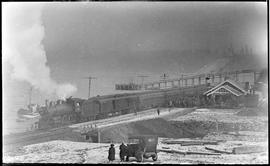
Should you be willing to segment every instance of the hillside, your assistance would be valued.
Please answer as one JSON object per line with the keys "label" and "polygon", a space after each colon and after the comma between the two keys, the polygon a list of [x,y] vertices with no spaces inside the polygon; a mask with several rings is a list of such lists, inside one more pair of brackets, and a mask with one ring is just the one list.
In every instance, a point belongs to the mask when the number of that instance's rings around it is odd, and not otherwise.
{"label": "hillside", "polygon": [[224,56],[213,61],[199,69],[196,73],[197,74],[209,73],[214,72],[225,72],[236,71],[252,69],[257,70],[261,70],[267,67],[267,63],[266,59],[258,58],[262,56],[247,54],[235,53],[237,54],[228,53],[227,56]]}
{"label": "hillside", "polygon": [[[173,50],[166,50],[144,51],[137,51],[134,55],[120,56],[115,55],[108,58],[108,66],[119,70],[123,69],[126,71],[131,71],[146,72],[155,74],[168,73],[172,75],[178,75],[181,73],[199,73],[197,74],[223,71],[230,71],[250,69],[259,69],[266,68],[267,64],[266,59],[260,58],[264,56],[260,55],[253,54],[246,52],[236,52],[232,54],[229,50],[196,49],[194,50],[185,50],[181,51]],[[101,61],[102,57],[93,57],[97,63]]]}

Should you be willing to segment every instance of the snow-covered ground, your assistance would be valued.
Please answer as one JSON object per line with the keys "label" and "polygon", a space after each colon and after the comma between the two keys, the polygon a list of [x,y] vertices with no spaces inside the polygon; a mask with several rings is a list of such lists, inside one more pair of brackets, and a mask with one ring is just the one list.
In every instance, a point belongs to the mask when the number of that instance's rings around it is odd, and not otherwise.
{"label": "snow-covered ground", "polygon": [[[153,164],[185,164],[183,163],[190,164],[266,164],[269,162],[268,155],[268,134],[267,129],[262,131],[251,130],[247,131],[241,130],[238,135],[233,131],[212,131],[203,137],[197,138],[185,138],[188,140],[224,140],[217,145],[198,145],[182,146],[179,144],[168,144],[162,143],[163,140],[169,138],[159,138],[158,149],[168,149],[168,148],[176,150],[185,151],[206,152],[210,153],[214,151],[206,150],[205,147],[211,147],[217,149],[228,151],[232,151],[233,148],[248,145],[258,145],[266,148],[266,150],[260,153],[242,154],[232,154],[210,155],[192,155],[188,154],[186,155],[173,153],[161,152],[158,153],[158,160],[154,162],[152,159],[147,159],[142,163]],[[97,143],[77,142],[58,140],[25,146],[15,151],[6,153],[3,156],[3,163],[12,163],[14,162],[19,163],[108,163],[108,151],[110,144],[108,143]],[[194,112],[183,116],[169,118],[170,120],[177,121],[202,122],[217,121],[221,123],[246,123],[261,126],[260,123],[268,123],[268,117],[253,117],[237,116],[236,114],[237,110],[219,110],[199,109]],[[115,143],[116,155],[116,160],[112,163],[121,163],[119,157],[119,143]],[[169,111],[163,111],[159,117],[165,117],[170,114]],[[130,163],[136,163],[135,158],[130,158]],[[176,111],[172,109],[171,114]]]}
{"label": "snow-covered ground", "polygon": [[265,122],[267,121],[268,123],[268,117],[266,116],[238,116],[237,113],[238,112],[242,110],[238,109],[240,110],[230,109],[197,109],[197,110],[191,113],[184,116],[182,116],[176,117],[170,120],[181,121],[193,120],[200,121],[214,121],[232,123],[237,123],[255,122]]}
{"label": "snow-covered ground", "polygon": [[[109,163],[107,157],[110,144],[94,143],[88,143],[65,141],[58,140],[54,141],[26,146],[15,152],[5,154],[3,160],[4,163],[14,163],[12,162],[21,163],[105,163]],[[158,152],[158,160],[154,162],[151,158],[149,159],[145,159],[143,163],[164,164],[166,163],[171,164],[181,164],[185,163],[192,164],[208,164],[212,163],[219,164],[264,164],[268,163],[268,152],[257,153],[247,154],[232,154],[210,155],[189,155],[175,154],[163,152]],[[205,149],[205,146],[200,145],[194,146],[182,146],[178,144],[167,144],[161,143],[162,138],[159,139],[158,149],[169,148],[176,150],[186,151],[207,152],[211,153],[211,151]],[[227,141],[218,144],[220,145],[207,145],[207,147],[222,149],[229,151],[232,150],[233,147],[245,145],[258,145],[269,146],[264,142],[233,141]],[[112,163],[136,163],[136,158],[130,158],[130,162],[120,162],[119,153],[119,144],[115,144],[116,156],[116,160]]]}

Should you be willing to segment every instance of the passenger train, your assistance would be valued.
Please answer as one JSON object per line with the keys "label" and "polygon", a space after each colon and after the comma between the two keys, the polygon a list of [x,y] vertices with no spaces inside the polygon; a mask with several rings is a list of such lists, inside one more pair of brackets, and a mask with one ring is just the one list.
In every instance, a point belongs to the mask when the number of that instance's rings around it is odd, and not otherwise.
{"label": "passenger train", "polygon": [[117,116],[125,114],[134,113],[148,109],[152,108],[161,107],[167,107],[169,102],[173,103],[175,107],[176,106],[183,107],[187,107],[198,106],[202,104],[204,100],[203,93],[210,88],[206,85],[197,85],[199,86],[161,90],[149,91],[134,93],[117,94],[113,95],[98,96],[87,99],[88,100],[70,97],[65,100],[67,101],[59,101],[55,104],[48,106],[40,108],[39,112],[41,116],[38,123],[36,128],[41,129],[45,129],[63,126],[71,124],[84,122],[108,118],[108,117]]}

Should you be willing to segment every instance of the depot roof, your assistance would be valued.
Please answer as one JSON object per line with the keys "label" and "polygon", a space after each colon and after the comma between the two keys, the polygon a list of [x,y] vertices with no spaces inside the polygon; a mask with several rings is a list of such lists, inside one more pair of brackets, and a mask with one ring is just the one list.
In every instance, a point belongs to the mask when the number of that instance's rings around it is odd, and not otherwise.
{"label": "depot roof", "polygon": [[230,93],[236,96],[240,96],[246,94],[247,92],[236,82],[232,80],[228,80],[230,79],[226,80],[222,82],[216,86],[205,92],[204,95],[208,96],[214,94]]}

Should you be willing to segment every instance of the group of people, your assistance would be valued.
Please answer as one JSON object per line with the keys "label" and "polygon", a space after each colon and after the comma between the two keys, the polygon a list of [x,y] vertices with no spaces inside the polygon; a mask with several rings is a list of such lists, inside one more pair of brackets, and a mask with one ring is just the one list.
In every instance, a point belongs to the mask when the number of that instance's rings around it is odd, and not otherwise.
{"label": "group of people", "polygon": [[[120,152],[119,154],[120,158],[120,160],[121,162],[125,160],[125,155],[126,157],[126,161],[130,160],[129,159],[127,155],[128,152],[127,147],[124,143],[122,143],[119,148]],[[109,162],[111,162],[115,160],[115,151],[114,144],[111,144],[111,148],[110,146],[109,151],[108,158]]]}

